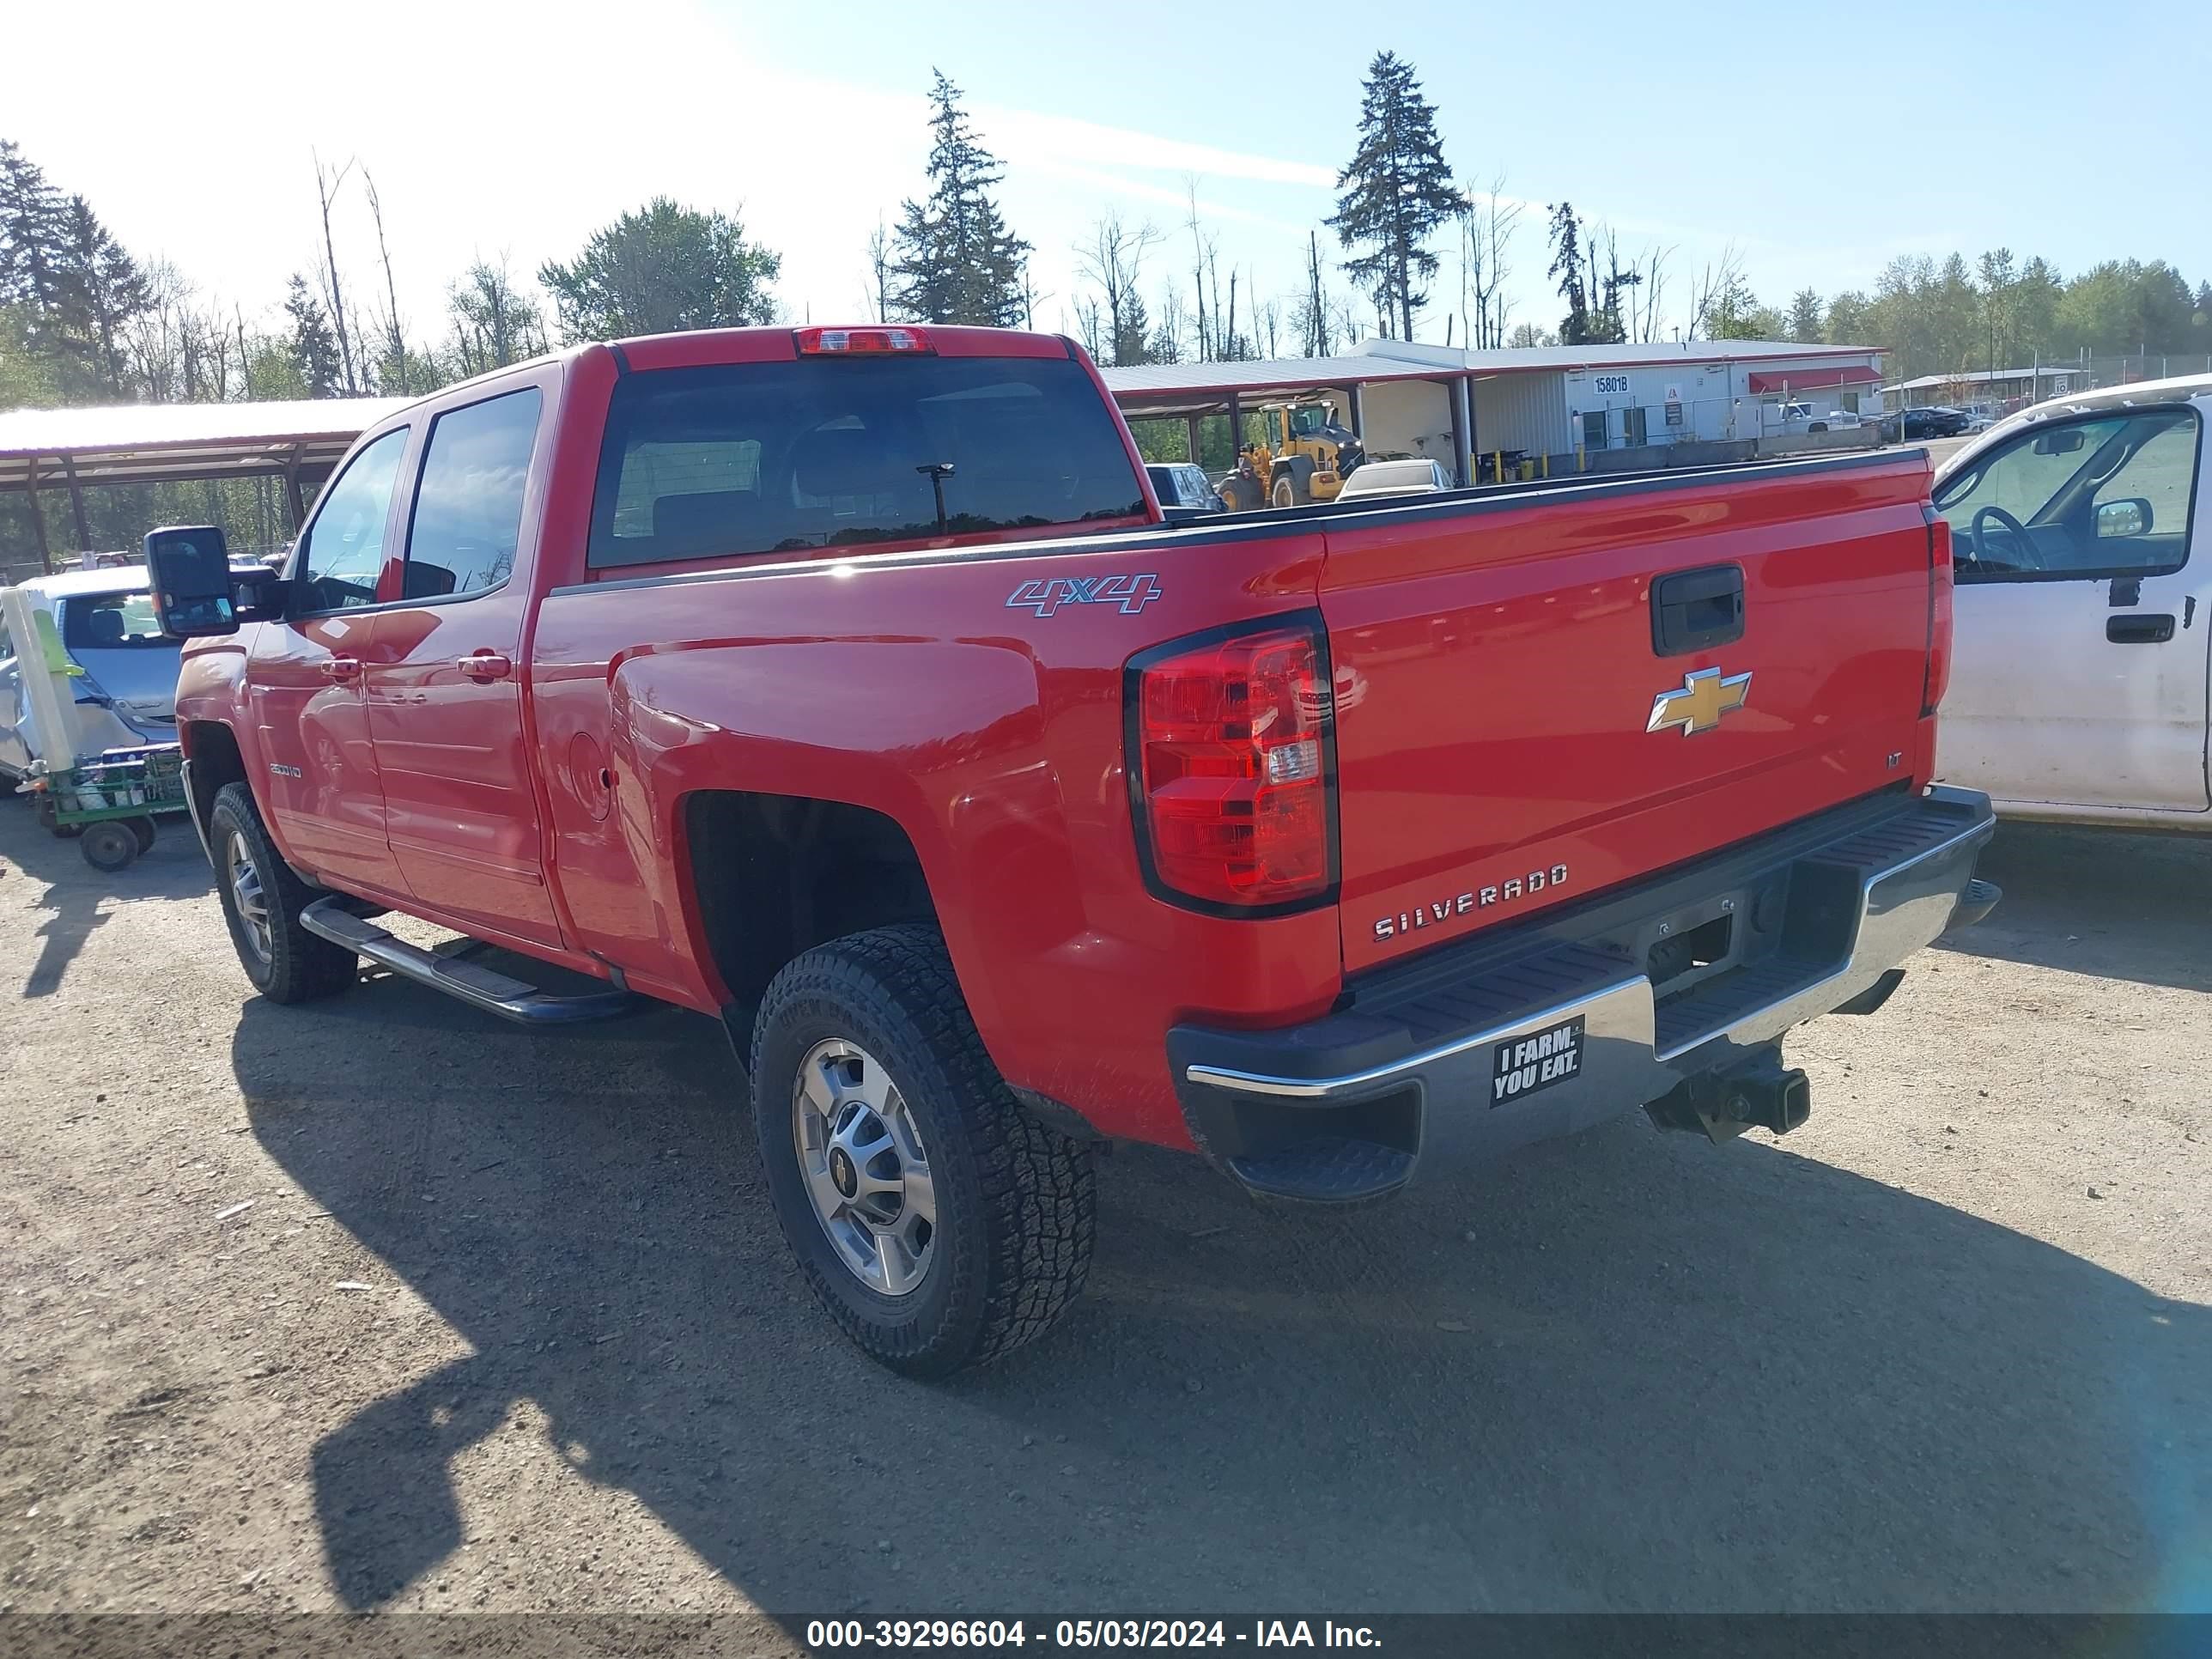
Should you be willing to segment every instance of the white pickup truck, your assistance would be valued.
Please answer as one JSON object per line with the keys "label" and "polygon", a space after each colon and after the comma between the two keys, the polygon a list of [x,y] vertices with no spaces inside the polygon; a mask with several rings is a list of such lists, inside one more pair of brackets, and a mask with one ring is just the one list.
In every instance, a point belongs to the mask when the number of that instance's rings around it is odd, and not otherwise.
{"label": "white pickup truck", "polygon": [[2204,428],[2212,412],[2212,375],[2114,387],[2046,402],[2009,417],[1950,457],[1936,474],[1933,508],[1951,529],[1956,578],[1954,659],[1939,734],[1938,777],[1991,795],[2001,814],[2065,823],[2212,831],[2212,787],[2208,787],[2208,686],[2212,678],[2212,491],[2206,490]]}

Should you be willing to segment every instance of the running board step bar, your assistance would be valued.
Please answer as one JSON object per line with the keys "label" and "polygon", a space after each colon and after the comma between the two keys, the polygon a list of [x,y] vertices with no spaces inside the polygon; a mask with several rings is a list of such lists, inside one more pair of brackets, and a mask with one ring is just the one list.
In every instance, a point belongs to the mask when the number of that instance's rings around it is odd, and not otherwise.
{"label": "running board step bar", "polygon": [[606,1018],[639,1011],[647,1000],[633,993],[613,989],[574,995],[556,995],[463,958],[445,957],[408,943],[351,912],[343,898],[331,897],[316,901],[300,912],[301,925],[309,932],[353,951],[382,968],[495,1015],[532,1026],[570,1024]]}

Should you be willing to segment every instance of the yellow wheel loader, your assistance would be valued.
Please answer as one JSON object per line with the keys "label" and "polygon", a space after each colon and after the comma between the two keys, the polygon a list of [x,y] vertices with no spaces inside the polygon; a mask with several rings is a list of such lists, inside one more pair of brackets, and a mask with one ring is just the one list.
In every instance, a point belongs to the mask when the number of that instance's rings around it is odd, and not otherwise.
{"label": "yellow wheel loader", "polygon": [[1337,420],[1329,405],[1318,400],[1261,404],[1262,441],[1251,450],[1254,476],[1265,483],[1267,504],[1279,507],[1334,500],[1341,490],[1345,478],[1366,458],[1358,438]]}

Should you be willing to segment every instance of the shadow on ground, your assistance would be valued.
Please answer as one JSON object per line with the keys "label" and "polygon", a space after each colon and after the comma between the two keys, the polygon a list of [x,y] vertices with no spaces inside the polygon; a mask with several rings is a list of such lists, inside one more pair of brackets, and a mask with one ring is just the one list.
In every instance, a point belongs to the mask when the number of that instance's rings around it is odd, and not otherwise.
{"label": "shadow on ground", "polygon": [[188,899],[210,892],[213,877],[188,817],[167,816],[158,821],[155,846],[126,869],[113,872],[100,872],[84,862],[76,840],[57,838],[36,824],[29,803],[0,782],[0,881],[24,880],[44,887],[37,906],[49,913],[39,925],[40,951],[26,975],[20,994],[31,999],[53,994],[91,933],[106,920],[102,902],[139,898]]}
{"label": "shadow on ground", "polygon": [[2008,822],[2002,824],[1978,864],[1978,873],[2000,883],[2005,899],[1984,922],[1942,939],[1938,949],[2185,989],[2212,989],[2212,837],[2083,830]]}
{"label": "shadow on ground", "polygon": [[2033,1239],[1760,1143],[1712,1149],[1628,1121],[1349,1217],[1259,1212],[1191,1160],[1126,1148],[1102,1165],[1101,1246],[1091,1294],[1042,1346],[943,1386],[900,1382],[858,1358],[807,1299],[774,1228],[728,1049],[711,1022],[670,1011],[558,1039],[510,1030],[407,983],[386,981],[311,1009],[246,1006],[233,1053],[256,1132],[269,1152],[476,1350],[367,1407],[320,1441],[313,1469],[323,1547],[346,1601],[386,1604],[464,1541],[453,1462],[530,1400],[579,1477],[633,1492],[684,1546],[775,1613],[1582,1608],[2094,1608],[2169,1606],[2202,1591],[2212,1498],[2212,1318]]}

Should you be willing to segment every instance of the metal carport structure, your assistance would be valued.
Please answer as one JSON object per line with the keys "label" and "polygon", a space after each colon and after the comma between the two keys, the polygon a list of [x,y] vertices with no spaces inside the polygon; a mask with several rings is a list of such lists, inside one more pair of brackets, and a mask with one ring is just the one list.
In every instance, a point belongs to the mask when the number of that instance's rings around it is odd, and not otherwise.
{"label": "metal carport structure", "polygon": [[67,491],[80,551],[93,552],[83,491],[93,487],[281,477],[295,532],[311,490],[319,488],[362,432],[410,401],[404,398],[351,398],[221,404],[140,404],[0,412],[0,495],[21,492],[28,497],[40,562],[51,572],[54,563],[38,500],[45,489]]}

